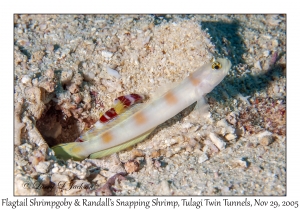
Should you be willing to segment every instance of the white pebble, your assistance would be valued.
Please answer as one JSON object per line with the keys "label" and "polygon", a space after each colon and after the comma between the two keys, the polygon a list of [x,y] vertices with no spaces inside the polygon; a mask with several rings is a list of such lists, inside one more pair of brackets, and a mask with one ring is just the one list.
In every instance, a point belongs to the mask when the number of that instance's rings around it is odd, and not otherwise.
{"label": "white pebble", "polygon": [[38,181],[40,182],[45,186],[49,185],[50,183],[50,179],[48,175],[44,174],[43,174],[39,176]]}
{"label": "white pebble", "polygon": [[106,67],[107,71],[108,74],[116,78],[120,78],[121,77],[118,71],[115,70],[109,67]]}
{"label": "white pebble", "polygon": [[274,140],[272,136],[270,135],[269,135],[262,137],[260,140],[260,144],[264,146],[267,146],[271,144]]}
{"label": "white pebble", "polygon": [[102,51],[102,56],[106,58],[111,58],[113,55],[114,54],[108,51]]}
{"label": "white pebble", "polygon": [[263,52],[264,57],[268,57],[270,53],[270,52],[271,51],[267,50]]}
{"label": "white pebble", "polygon": [[265,136],[273,135],[272,134],[272,133],[266,130],[267,131],[263,131],[257,134],[256,137],[258,137],[260,139]]}
{"label": "white pebble", "polygon": [[143,45],[144,45],[148,43],[150,39],[150,36],[147,36],[144,40]]}
{"label": "white pebble", "polygon": [[21,80],[23,84],[26,84],[31,82],[31,80],[30,76],[26,75],[24,76],[23,76],[22,80]]}
{"label": "white pebble", "polygon": [[226,140],[230,141],[235,139],[236,137],[236,135],[231,133],[225,135]]}
{"label": "white pebble", "polygon": [[87,45],[92,45],[93,43],[93,41],[91,40],[86,40],[83,42]]}
{"label": "white pebble", "polygon": [[186,123],[182,124],[182,128],[189,128],[193,126],[193,124],[188,122],[189,123]]}
{"label": "white pebble", "polygon": [[260,70],[262,70],[260,63],[260,61],[258,61],[254,63],[254,67]]}
{"label": "white pebble", "polygon": [[39,162],[39,163],[35,168],[37,172],[42,173],[46,173],[47,172],[50,165],[50,162]]}
{"label": "white pebble", "polygon": [[203,154],[199,157],[198,162],[198,163],[202,163],[206,161],[207,159],[208,161],[208,158],[206,154]]}
{"label": "white pebble", "polygon": [[270,64],[269,63],[271,62],[266,62],[264,63],[262,68],[264,69],[262,70],[268,70],[270,68]]}
{"label": "white pebble", "polygon": [[242,125],[241,127],[237,128],[236,133],[238,136],[244,136],[245,134],[245,129]]}
{"label": "white pebble", "polygon": [[40,24],[40,30],[44,30],[48,27],[47,26],[46,24]]}
{"label": "white pebble", "polygon": [[89,72],[83,74],[85,80],[89,81],[93,81],[94,80],[96,76],[94,72],[89,71]]}
{"label": "white pebble", "polygon": [[171,139],[170,140],[170,145],[177,144],[175,143],[182,142],[183,141],[183,137],[182,136],[178,136],[176,137],[175,137]]}
{"label": "white pebble", "polygon": [[52,173],[57,173],[59,170],[59,168],[57,167],[55,167],[52,169]]}
{"label": "white pebble", "polygon": [[278,93],[280,89],[278,85],[274,85],[276,86],[273,86],[273,91],[276,95]]}
{"label": "white pebble", "polygon": [[221,188],[223,189],[221,189],[223,193],[226,193],[230,192],[230,191],[229,187],[225,186],[223,187]]}
{"label": "white pebble", "polygon": [[64,84],[65,83],[69,83],[67,82],[71,81],[72,77],[73,77],[73,73],[72,70],[65,70],[64,71],[63,70],[61,74],[61,78],[60,78],[62,83]]}
{"label": "white pebble", "polygon": [[209,136],[211,140],[218,148],[218,149],[222,150],[225,149],[226,143],[218,137],[214,133],[210,133]]}
{"label": "white pebble", "polygon": [[272,40],[272,45],[273,49],[277,47],[278,47],[278,40]]}
{"label": "white pebble", "polygon": [[237,120],[236,119],[236,114],[233,112],[230,113],[230,114],[226,116],[227,121],[231,124],[233,125],[236,124]]}
{"label": "white pebble", "polygon": [[70,180],[70,178],[66,175],[58,174],[56,173],[52,175],[51,178],[51,182],[57,183],[60,182],[69,182]]}
{"label": "white pebble", "polygon": [[223,119],[217,122],[217,126],[225,128],[227,133],[234,133],[235,131],[235,129],[229,125],[225,119]]}
{"label": "white pebble", "polygon": [[133,18],[131,17],[124,19],[124,23],[131,23],[133,20]]}
{"label": "white pebble", "polygon": [[154,165],[157,169],[158,168],[161,166],[161,163],[157,160],[154,161]]}
{"label": "white pebble", "polygon": [[249,164],[248,163],[244,158],[240,158],[242,159],[237,160],[238,164],[242,167],[247,168]]}
{"label": "white pebble", "polygon": [[208,145],[207,146],[207,148],[205,148],[205,151],[209,150],[208,149],[208,148],[212,149],[210,150],[216,153],[219,151],[218,149],[212,142],[208,140],[204,140],[204,144]]}
{"label": "white pebble", "polygon": [[181,147],[175,147],[174,150],[175,153],[178,153],[181,149]]}

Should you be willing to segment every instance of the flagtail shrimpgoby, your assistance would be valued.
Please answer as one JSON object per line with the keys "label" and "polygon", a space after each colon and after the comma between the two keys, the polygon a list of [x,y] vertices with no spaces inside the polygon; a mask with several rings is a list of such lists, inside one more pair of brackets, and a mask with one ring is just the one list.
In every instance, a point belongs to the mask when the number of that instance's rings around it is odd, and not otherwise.
{"label": "flagtail shrimpgoby", "polygon": [[96,123],[92,129],[85,132],[79,137],[84,141],[82,142],[74,142],[56,145],[57,146],[52,147],[57,157],[65,160],[69,159],[80,160],[87,158],[100,158],[119,151],[131,146],[145,139],[156,127],[177,114],[187,107],[197,101],[201,101],[205,95],[213,90],[223,79],[227,74],[231,66],[231,62],[227,59],[221,58],[217,58],[205,64],[182,81],[175,87],[166,92],[159,97],[148,102],[148,103],[137,105],[121,114],[117,118],[106,124]]}

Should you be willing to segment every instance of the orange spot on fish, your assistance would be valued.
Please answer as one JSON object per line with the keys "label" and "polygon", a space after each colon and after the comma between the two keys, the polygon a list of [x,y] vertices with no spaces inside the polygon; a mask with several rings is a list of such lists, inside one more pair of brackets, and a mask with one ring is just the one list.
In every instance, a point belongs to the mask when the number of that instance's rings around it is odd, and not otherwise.
{"label": "orange spot on fish", "polygon": [[200,84],[201,80],[197,78],[196,79],[192,73],[189,77],[188,77],[193,86],[196,86]]}
{"label": "orange spot on fish", "polygon": [[104,133],[101,137],[103,142],[105,143],[109,143],[113,138],[113,137],[111,133],[107,131],[107,132]]}
{"label": "orange spot on fish", "polygon": [[172,105],[177,103],[177,99],[175,95],[170,91],[168,91],[164,97],[168,104]]}
{"label": "orange spot on fish", "polygon": [[137,113],[133,116],[135,120],[135,122],[139,125],[144,124],[147,120],[143,113],[141,112],[139,112]]}
{"label": "orange spot on fish", "polygon": [[80,153],[82,149],[82,147],[76,146],[73,148],[72,149],[72,153]]}

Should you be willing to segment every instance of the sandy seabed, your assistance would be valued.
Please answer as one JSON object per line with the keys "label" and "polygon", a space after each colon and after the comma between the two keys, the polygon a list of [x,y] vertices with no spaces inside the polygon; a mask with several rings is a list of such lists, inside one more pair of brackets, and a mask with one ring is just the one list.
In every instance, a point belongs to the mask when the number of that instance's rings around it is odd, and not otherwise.
{"label": "sandy seabed", "polygon": [[[286,195],[286,15],[280,15],[26,15],[14,15],[14,82],[15,126],[14,140],[15,148],[15,195]],[[221,83],[206,97],[210,112],[200,116],[194,104],[160,126],[144,141],[133,147],[101,159],[88,159],[81,161],[64,161],[57,159],[50,147],[62,143],[74,141],[84,129],[94,124],[101,114],[112,106],[115,98],[131,93],[138,93],[147,96],[146,102],[175,83],[179,82],[214,56],[227,57],[233,64],[229,73]],[[227,145],[219,148],[216,141]],[[70,189],[71,186],[88,186],[83,188],[77,187]]]}

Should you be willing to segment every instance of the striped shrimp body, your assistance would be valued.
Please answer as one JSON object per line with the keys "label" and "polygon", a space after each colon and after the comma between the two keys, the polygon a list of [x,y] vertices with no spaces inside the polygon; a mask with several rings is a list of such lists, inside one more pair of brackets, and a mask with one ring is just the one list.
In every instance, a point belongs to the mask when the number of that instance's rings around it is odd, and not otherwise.
{"label": "striped shrimp body", "polygon": [[[108,110],[102,115],[101,115],[99,119],[94,126],[97,128],[103,127],[105,124],[113,120],[122,113],[124,112],[130,107],[138,103],[140,103],[144,100],[144,96],[137,94],[127,94],[129,95],[120,96],[114,100],[114,106]],[[85,141],[85,140],[84,136],[88,134],[87,133],[93,132],[94,128],[91,128],[91,129],[84,132],[83,133],[82,135],[75,140],[75,142],[81,142]]]}
{"label": "striped shrimp body", "polygon": [[81,160],[87,158],[99,158],[112,153],[112,152],[116,152],[143,140],[146,137],[159,125],[175,115],[196,101],[201,100],[205,94],[209,93],[212,89],[221,82],[228,72],[231,66],[230,60],[218,58],[204,65],[190,75],[174,88],[168,91],[160,97],[147,103],[138,111],[133,114],[126,112],[118,117],[121,118],[114,123],[111,123],[107,129],[99,128],[95,127],[92,132],[88,132],[81,138],[84,138],[85,142],[76,142],[59,145],[54,147],[53,149],[58,157],[64,159],[72,158],[76,160]]}
{"label": "striped shrimp body", "polygon": [[101,123],[105,123],[116,117],[121,113],[125,111],[128,107],[134,105],[134,104],[142,102],[144,98],[142,95],[136,94],[128,94],[130,95],[121,96],[117,98],[116,98],[114,102],[115,106],[107,111],[101,116],[99,120]]}

